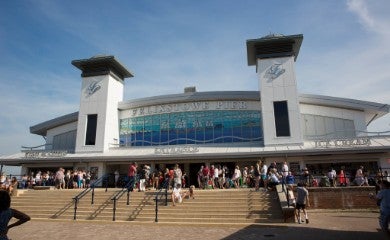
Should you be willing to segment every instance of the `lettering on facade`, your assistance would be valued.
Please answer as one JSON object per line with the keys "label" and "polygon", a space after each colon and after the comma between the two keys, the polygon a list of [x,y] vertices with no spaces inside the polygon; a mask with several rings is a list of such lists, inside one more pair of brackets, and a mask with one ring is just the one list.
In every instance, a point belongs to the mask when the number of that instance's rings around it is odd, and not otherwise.
{"label": "lettering on facade", "polygon": [[67,151],[25,151],[25,158],[53,158],[64,157],[67,155]]}
{"label": "lettering on facade", "polygon": [[177,154],[181,154],[194,153],[199,152],[199,148],[194,146],[187,146],[181,147],[173,146],[171,147],[159,147],[155,148],[155,151],[154,151],[156,155],[163,155],[168,154],[172,155]]}
{"label": "lettering on facade", "polygon": [[158,105],[136,108],[130,110],[132,117],[148,115],[167,113],[178,112],[194,111],[211,110],[241,110],[249,108],[246,101],[218,101],[214,102],[196,102],[184,103],[172,104]]}
{"label": "lettering on facade", "polygon": [[346,147],[363,146],[367,146],[371,145],[371,143],[370,138],[366,137],[362,138],[340,139],[336,139],[318,140],[314,141],[315,143],[315,147],[318,148],[329,148]]}

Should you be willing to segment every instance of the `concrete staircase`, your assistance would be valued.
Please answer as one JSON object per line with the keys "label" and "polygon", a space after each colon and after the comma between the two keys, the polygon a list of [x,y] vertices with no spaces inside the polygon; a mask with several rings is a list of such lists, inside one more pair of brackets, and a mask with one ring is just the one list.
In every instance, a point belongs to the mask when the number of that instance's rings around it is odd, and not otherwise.
{"label": "concrete staircase", "polygon": [[[184,199],[182,203],[175,206],[171,204],[170,194],[168,194],[168,207],[163,200],[159,201],[158,218],[158,223],[211,224],[238,224],[271,223],[283,222],[283,217],[276,191],[267,193],[251,191],[250,189],[229,189],[227,190],[196,190],[195,195],[195,199]],[[78,194],[82,190],[28,190],[19,192],[18,196],[12,198],[12,207],[27,213],[34,219],[52,219],[73,220],[74,212],[74,204],[72,198]],[[148,191],[146,192],[131,192],[130,199],[130,205],[126,205],[126,192],[117,203],[116,216],[116,221],[149,222],[155,222],[155,191]],[[77,220],[89,220],[112,221],[113,217],[113,202],[111,199],[119,189],[111,189],[105,192],[105,189],[95,189],[95,195],[94,204],[91,206],[91,192],[79,201],[77,212]]]}

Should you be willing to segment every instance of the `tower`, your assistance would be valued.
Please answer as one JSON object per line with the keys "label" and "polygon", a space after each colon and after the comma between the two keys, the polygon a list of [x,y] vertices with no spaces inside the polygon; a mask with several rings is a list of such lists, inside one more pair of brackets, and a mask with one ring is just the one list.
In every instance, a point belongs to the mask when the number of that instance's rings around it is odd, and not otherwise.
{"label": "tower", "polygon": [[119,124],[118,103],[123,100],[124,78],[134,77],[127,69],[112,56],[97,56],[91,58],[71,61],[73,65],[82,71],[82,82],[78,120],[76,143],[76,152],[105,152],[113,144],[119,142]]}
{"label": "tower", "polygon": [[303,143],[301,129],[300,114],[295,69],[294,65],[298,55],[303,38],[303,34],[286,36],[272,34],[258,39],[247,40],[247,57],[249,66],[255,65],[259,80],[263,124],[264,142],[264,146],[284,144],[285,145],[294,145]]}

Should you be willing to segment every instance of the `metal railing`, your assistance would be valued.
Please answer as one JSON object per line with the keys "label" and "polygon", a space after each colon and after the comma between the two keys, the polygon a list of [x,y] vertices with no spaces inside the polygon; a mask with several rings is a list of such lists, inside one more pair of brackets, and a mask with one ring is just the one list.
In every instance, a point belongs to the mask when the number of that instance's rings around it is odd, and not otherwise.
{"label": "metal railing", "polygon": [[117,201],[122,197],[125,192],[127,192],[127,203],[125,204],[129,205],[130,203],[130,191],[133,189],[134,185],[137,181],[136,177],[131,180],[129,180],[129,182],[119,191],[110,199],[113,201],[113,221],[117,220],[116,219],[116,209]]}
{"label": "metal railing", "polygon": [[[82,198],[88,193],[91,191],[92,191],[91,198],[91,205],[95,204],[94,203],[95,188],[98,184],[103,183],[105,183],[105,192],[107,192],[108,184],[108,182],[107,175],[104,175],[98,179],[91,184],[90,187],[89,187],[85,189],[80,193],[77,196],[73,197],[74,203],[74,220],[76,220],[77,216],[77,207],[80,200]],[[105,182],[102,181],[106,180],[105,181]]]}
{"label": "metal railing", "polygon": [[[168,196],[169,182],[169,178],[166,178],[163,184],[162,185],[161,189],[157,192],[156,193],[155,200],[156,204],[155,209],[155,222],[158,222],[158,204],[159,198],[162,198],[165,194],[165,206],[169,205],[168,204]],[[162,193],[162,189],[163,190],[165,189],[164,193]]]}

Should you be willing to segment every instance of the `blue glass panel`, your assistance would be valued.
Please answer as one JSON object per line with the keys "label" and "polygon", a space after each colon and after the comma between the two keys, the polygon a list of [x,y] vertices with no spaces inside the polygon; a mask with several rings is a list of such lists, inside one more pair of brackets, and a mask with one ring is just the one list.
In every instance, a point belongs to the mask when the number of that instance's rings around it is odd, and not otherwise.
{"label": "blue glass panel", "polygon": [[205,138],[205,129],[203,128],[197,128],[195,132],[196,137],[195,140],[196,138],[196,143],[199,144],[204,144]]}
{"label": "blue glass panel", "polygon": [[[263,141],[263,136],[261,115],[261,111],[200,111],[198,112],[189,112],[162,114],[158,114],[151,116],[146,116],[123,119],[120,120],[120,140],[128,145],[145,146],[150,145],[152,141],[154,145],[197,144],[210,143],[250,141]],[[129,133],[128,137],[123,137],[128,134]]]}
{"label": "blue glass panel", "polygon": [[174,128],[173,130],[170,130],[169,133],[169,144],[167,145],[176,145],[177,143],[177,132]]}
{"label": "blue glass panel", "polygon": [[254,140],[255,141],[259,141],[259,138],[262,138],[261,130],[259,126],[254,126],[252,129],[252,137]]}
{"label": "blue glass panel", "polygon": [[214,128],[214,143],[222,143],[223,141],[223,128],[222,124],[217,124]]}
{"label": "blue glass panel", "polygon": [[168,145],[169,136],[169,132],[164,130],[162,130],[161,133],[160,144],[163,145]]}
{"label": "blue glass panel", "polygon": [[244,138],[243,141],[244,142],[251,141],[252,135],[251,127],[245,126],[243,126],[242,129],[242,137]]}
{"label": "blue glass panel", "polygon": [[125,146],[126,144],[126,135],[120,135],[119,140],[119,145],[121,146]]}
{"label": "blue glass panel", "polygon": [[151,144],[151,132],[144,132],[143,146],[150,146]]}
{"label": "blue glass panel", "polygon": [[197,143],[194,141],[196,140],[195,135],[196,131],[195,133],[195,129],[191,128],[189,129],[187,129],[187,144],[193,144]]}
{"label": "blue glass panel", "polygon": [[178,138],[177,144],[184,144],[188,143],[186,141],[187,136],[186,131],[185,129],[181,129],[177,131],[177,140]]}
{"label": "blue glass panel", "polygon": [[235,136],[233,138],[233,142],[241,142],[242,140],[241,141],[242,135],[241,126],[237,127],[235,127],[231,130],[233,130],[233,134],[231,135]]}
{"label": "blue glass panel", "polygon": [[143,132],[136,132],[135,137],[135,145],[138,146],[142,146],[143,144]]}

